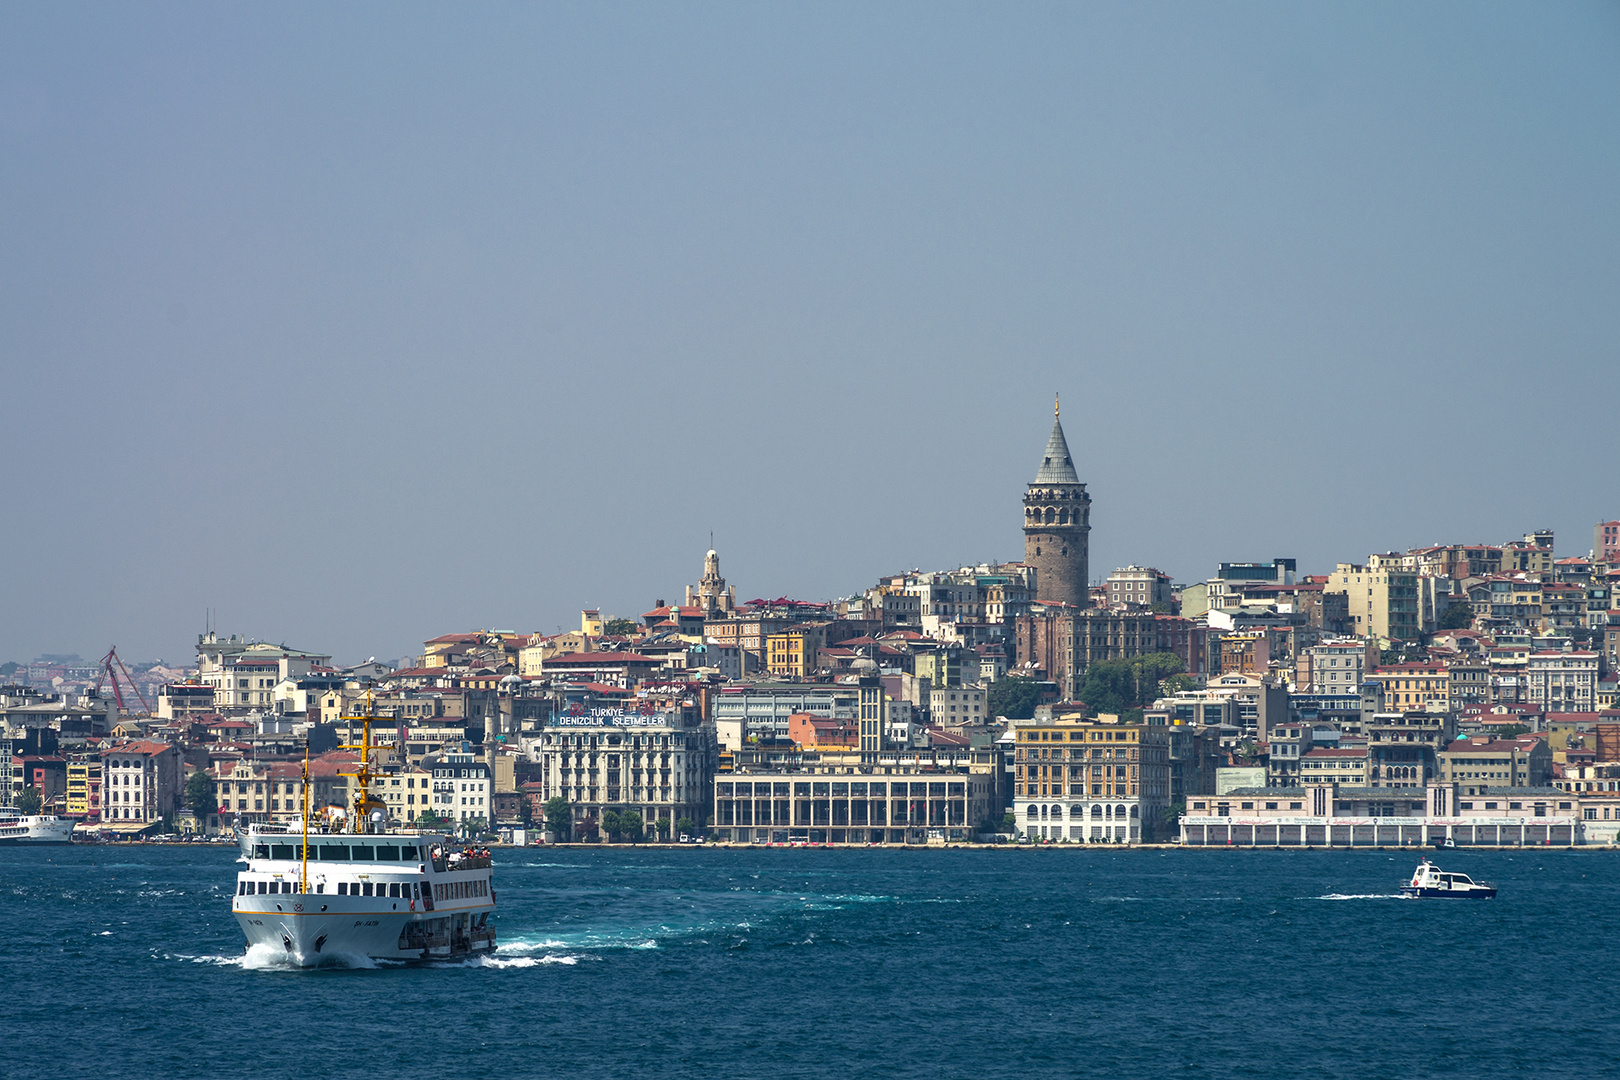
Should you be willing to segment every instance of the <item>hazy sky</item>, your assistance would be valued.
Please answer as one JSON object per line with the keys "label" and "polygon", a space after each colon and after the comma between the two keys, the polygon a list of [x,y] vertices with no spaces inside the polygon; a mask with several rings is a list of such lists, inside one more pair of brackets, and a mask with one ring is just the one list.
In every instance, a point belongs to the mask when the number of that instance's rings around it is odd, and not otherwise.
{"label": "hazy sky", "polygon": [[582,605],[635,615],[697,579],[711,530],[738,598],[846,596],[888,572],[1022,556],[1020,497],[1046,441],[1054,391],[1093,507],[1092,572],[1134,562],[1198,581],[1222,561],[1297,556],[1305,573],[1378,551],[1449,540],[1500,542],[1551,525],[1561,554],[1586,553],[1594,521],[1620,516],[1613,449],[1620,303],[1620,5],[1605,4],[593,4],[8,4],[0,8],[0,493],[5,497],[0,661],[62,651],[187,661],[209,607],[222,630],[334,653],[340,662],[403,655],[443,631],[575,627]]}

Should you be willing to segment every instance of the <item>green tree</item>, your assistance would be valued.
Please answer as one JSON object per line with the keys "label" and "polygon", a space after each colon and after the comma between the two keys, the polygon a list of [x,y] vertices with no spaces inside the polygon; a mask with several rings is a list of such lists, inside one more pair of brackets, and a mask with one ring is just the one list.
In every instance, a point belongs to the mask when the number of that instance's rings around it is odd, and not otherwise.
{"label": "green tree", "polygon": [[214,780],[205,770],[197,769],[187,780],[183,792],[184,804],[196,818],[200,829],[206,830],[208,819],[219,812],[218,794]]}
{"label": "green tree", "polygon": [[1471,605],[1465,602],[1454,601],[1446,608],[1439,621],[1440,630],[1465,629],[1473,625],[1474,613]]}
{"label": "green tree", "polygon": [[633,636],[639,628],[639,624],[630,619],[619,617],[608,619],[604,624],[603,632],[607,636]]}
{"label": "green tree", "polygon": [[424,809],[416,819],[416,823],[419,827],[430,830],[436,829],[447,823],[449,819],[441,817],[433,809]]}
{"label": "green tree", "polygon": [[1100,661],[1088,666],[1075,695],[1094,712],[1125,714],[1148,705],[1161,694],[1164,684],[1170,679],[1180,677],[1185,668],[1180,658],[1173,653],[1159,652],[1134,658]]}
{"label": "green tree", "polygon": [[9,678],[14,675],[20,666],[15,662],[6,662],[0,665],[0,678]]}
{"label": "green tree", "polygon": [[620,813],[620,828],[632,844],[642,840],[644,833],[644,819],[638,810],[628,810]]}
{"label": "green tree", "polygon": [[1168,676],[1161,681],[1159,688],[1160,696],[1167,697],[1196,690],[1201,686],[1200,681],[1194,676],[1183,673]]}
{"label": "green tree", "polygon": [[603,812],[601,819],[601,829],[608,837],[610,842],[614,842],[623,830],[622,816],[618,810],[609,809]]}
{"label": "green tree", "polygon": [[1013,719],[1028,719],[1033,717],[1035,707],[1039,699],[1039,689],[1035,679],[1019,676],[1005,676],[992,682],[987,694],[987,709],[991,716],[1003,716]]}
{"label": "green tree", "polygon": [[668,840],[671,830],[671,823],[669,818],[665,817],[659,817],[656,821],[656,831],[660,840]]}
{"label": "green tree", "polygon": [[1136,677],[1130,661],[1119,659],[1094,662],[1086,670],[1076,690],[1075,698],[1084,703],[1092,713],[1119,713],[1130,707],[1134,700]]}
{"label": "green tree", "polygon": [[681,817],[675,823],[675,830],[678,835],[691,836],[695,830],[695,822],[689,817]]}
{"label": "green tree", "polygon": [[[1169,836],[1179,832],[1179,819],[1186,811],[1186,804],[1184,800],[1178,800],[1160,809],[1158,828],[1154,830],[1155,837],[1160,835]],[[1149,821],[1143,824],[1151,824]]]}
{"label": "green tree", "polygon": [[999,831],[1005,833],[1012,833],[1016,831],[1016,816],[1012,813],[1005,813],[1002,818],[999,825]]}
{"label": "green tree", "polygon": [[570,838],[572,821],[571,809],[563,796],[555,796],[544,804],[543,811],[547,829],[553,833],[558,841],[565,841]]}
{"label": "green tree", "polygon": [[35,815],[39,813],[42,805],[42,798],[40,790],[36,787],[29,786],[22,789],[16,800],[16,808],[22,815]]}

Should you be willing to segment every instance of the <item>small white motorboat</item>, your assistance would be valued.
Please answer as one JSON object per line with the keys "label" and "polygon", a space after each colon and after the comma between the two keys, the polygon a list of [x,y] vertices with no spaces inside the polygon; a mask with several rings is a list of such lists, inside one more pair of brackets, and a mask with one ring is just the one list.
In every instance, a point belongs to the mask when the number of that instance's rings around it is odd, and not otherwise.
{"label": "small white motorboat", "polygon": [[1402,895],[1415,898],[1448,898],[1489,899],[1496,897],[1497,889],[1488,883],[1476,883],[1466,874],[1442,871],[1425,858],[1418,866],[1409,882],[1401,887]]}

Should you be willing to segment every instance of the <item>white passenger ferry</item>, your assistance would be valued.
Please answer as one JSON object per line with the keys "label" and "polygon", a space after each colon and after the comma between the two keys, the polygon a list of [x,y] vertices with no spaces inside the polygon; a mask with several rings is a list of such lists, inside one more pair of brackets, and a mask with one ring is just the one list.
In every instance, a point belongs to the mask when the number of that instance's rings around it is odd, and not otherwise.
{"label": "white passenger ferry", "polygon": [[25,815],[15,808],[3,807],[0,811],[0,844],[70,844],[75,821],[51,815]]}
{"label": "white passenger ferry", "polygon": [[489,851],[458,843],[441,833],[385,830],[386,806],[369,795],[369,723],[358,773],[353,773],[357,789],[352,809],[323,830],[309,831],[307,760],[305,771],[305,814],[299,826],[250,826],[239,839],[248,867],[238,874],[233,911],[250,944],[270,947],[301,967],[346,955],[378,959],[425,960],[491,953],[496,947],[496,932],[488,920],[496,905]]}

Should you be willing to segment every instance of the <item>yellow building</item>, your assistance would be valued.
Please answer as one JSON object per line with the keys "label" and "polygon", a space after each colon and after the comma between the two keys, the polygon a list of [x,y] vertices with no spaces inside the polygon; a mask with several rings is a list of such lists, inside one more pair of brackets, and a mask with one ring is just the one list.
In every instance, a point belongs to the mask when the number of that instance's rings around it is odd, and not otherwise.
{"label": "yellow building", "polygon": [[824,630],[817,626],[800,624],[767,635],[766,640],[767,667],[771,674],[778,676],[803,678],[815,671],[817,652],[824,641]]}
{"label": "yellow building", "polygon": [[1419,710],[1442,711],[1450,709],[1451,674],[1444,665],[1433,663],[1410,663],[1384,666],[1363,677],[1366,683],[1379,683],[1384,689],[1384,707],[1390,711],[1404,711]]}
{"label": "yellow building", "polygon": [[1018,831],[1033,839],[1096,842],[1128,842],[1154,838],[1162,809],[1170,803],[1169,732],[1165,726],[1106,723],[1077,718],[1020,724],[1015,733],[1014,809]]}
{"label": "yellow building", "polygon": [[99,814],[99,800],[102,776],[102,766],[100,760],[92,761],[69,761],[66,766],[66,812],[69,817],[86,818],[94,812]]}

